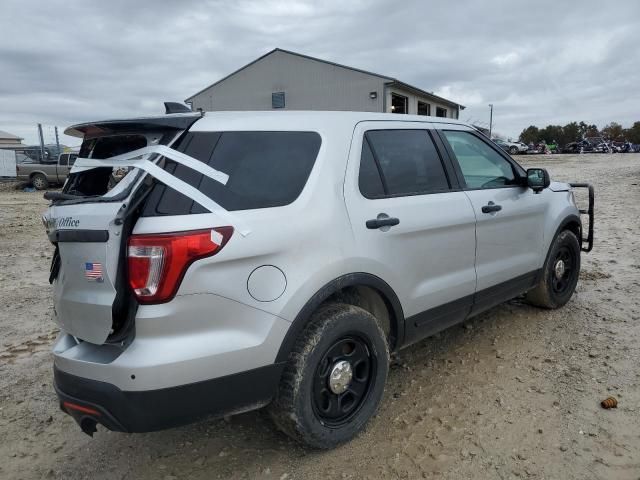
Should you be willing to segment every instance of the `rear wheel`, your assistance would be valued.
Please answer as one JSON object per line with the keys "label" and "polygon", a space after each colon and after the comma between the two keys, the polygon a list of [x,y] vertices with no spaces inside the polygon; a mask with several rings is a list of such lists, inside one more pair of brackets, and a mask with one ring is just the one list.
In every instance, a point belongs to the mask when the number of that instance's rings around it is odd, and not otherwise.
{"label": "rear wheel", "polygon": [[535,288],[527,293],[526,298],[531,304],[546,308],[559,308],[567,303],[575,290],[578,280],[580,268],[580,245],[574,233],[567,229],[557,235],[553,242],[544,265],[540,282]]}
{"label": "rear wheel", "polygon": [[512,155],[516,155],[518,152],[518,148],[515,146],[511,146],[509,149],[509,153]]}
{"label": "rear wheel", "polygon": [[363,429],[370,417],[374,415],[380,404],[389,367],[389,354],[385,335],[375,318],[363,308],[345,304],[328,304],[317,312],[296,343],[285,368],[277,396],[269,408],[271,416],[280,429],[293,438],[316,448],[331,448],[351,439]]}
{"label": "rear wheel", "polygon": [[31,182],[34,188],[38,190],[43,190],[47,188],[48,188],[49,184],[48,180],[46,178],[43,174],[37,173],[39,174],[35,174],[31,179]]}

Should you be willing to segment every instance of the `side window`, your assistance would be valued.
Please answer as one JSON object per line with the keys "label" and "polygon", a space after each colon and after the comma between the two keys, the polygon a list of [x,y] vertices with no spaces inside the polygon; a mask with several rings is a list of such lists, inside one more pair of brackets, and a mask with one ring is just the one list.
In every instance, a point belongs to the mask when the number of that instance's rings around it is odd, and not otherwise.
{"label": "side window", "polygon": [[359,180],[361,193],[368,198],[378,198],[382,196],[394,196],[443,192],[449,190],[449,184],[439,155],[431,138],[426,130],[399,130],[373,130],[366,132],[364,137]]}
{"label": "side window", "polygon": [[69,156],[67,154],[63,154],[62,156],[61,154],[59,161],[59,165],[63,166],[67,166],[68,164],[68,160]]}
{"label": "side window", "polygon": [[69,163],[68,161],[69,166],[75,165],[74,164],[78,156],[74,154],[70,154],[72,155],[69,155]]}
{"label": "side window", "polygon": [[[293,131],[232,131],[228,132],[188,132],[180,141],[177,149],[228,175],[230,180],[224,185],[192,169],[167,160],[165,170],[196,188],[227,210],[234,211],[284,206],[294,202],[302,192],[311,173],[321,146],[321,136],[315,132]],[[143,216],[177,215],[206,213],[206,209],[184,195],[159,183],[154,185],[143,211]]]}
{"label": "side window", "polygon": [[469,132],[444,130],[443,132],[456,157],[468,188],[474,189],[503,187],[517,184],[516,177],[513,167],[508,161],[482,140]]}
{"label": "side window", "polygon": [[385,192],[380,174],[367,139],[365,137],[363,144],[359,176],[359,185],[360,191],[364,197],[371,199],[385,197]]}

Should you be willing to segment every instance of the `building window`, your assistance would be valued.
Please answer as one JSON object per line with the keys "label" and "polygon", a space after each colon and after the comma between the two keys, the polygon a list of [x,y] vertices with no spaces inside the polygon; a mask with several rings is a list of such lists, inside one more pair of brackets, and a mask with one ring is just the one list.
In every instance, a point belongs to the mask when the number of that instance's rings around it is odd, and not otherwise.
{"label": "building window", "polygon": [[423,102],[418,101],[417,109],[417,113],[418,115],[429,116],[431,115],[430,108],[430,104]]}
{"label": "building window", "polygon": [[436,107],[436,117],[442,117],[446,118],[447,116],[447,109],[440,107]]}
{"label": "building window", "polygon": [[276,92],[272,93],[272,108],[274,109],[285,108],[285,92]]}
{"label": "building window", "polygon": [[392,93],[391,98],[391,113],[402,114],[408,114],[408,98],[404,96]]}

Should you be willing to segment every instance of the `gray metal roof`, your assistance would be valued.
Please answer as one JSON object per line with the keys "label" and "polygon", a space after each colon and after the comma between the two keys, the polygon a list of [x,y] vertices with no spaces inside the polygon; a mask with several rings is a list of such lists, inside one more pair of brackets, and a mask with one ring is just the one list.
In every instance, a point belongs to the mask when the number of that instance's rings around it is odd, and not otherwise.
{"label": "gray metal roof", "polygon": [[5,131],[0,130],[0,139],[20,140],[24,139],[23,138],[9,133]]}
{"label": "gray metal roof", "polygon": [[410,85],[403,82],[395,78],[364,70],[340,64],[295,52],[279,48],[275,48],[270,51],[226,76],[189,97],[184,102],[188,102],[196,96],[202,93],[212,87],[224,81],[250,66],[275,53],[280,52],[293,55],[313,61],[324,63],[333,66],[346,69],[380,78],[387,81],[387,85],[396,85],[403,88],[411,90],[422,95],[432,97],[442,102],[460,107],[461,111],[465,106]]}

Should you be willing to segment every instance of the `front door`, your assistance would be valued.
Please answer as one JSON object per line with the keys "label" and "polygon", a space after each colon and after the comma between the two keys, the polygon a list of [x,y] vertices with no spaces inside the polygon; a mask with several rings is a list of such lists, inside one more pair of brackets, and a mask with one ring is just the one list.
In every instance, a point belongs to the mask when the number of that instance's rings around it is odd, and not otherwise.
{"label": "front door", "polygon": [[480,310],[516,295],[533,284],[541,265],[545,211],[547,206],[546,197],[536,193],[522,184],[521,179],[525,173],[518,165],[506,158],[504,153],[474,132],[452,126],[441,131],[459,167],[458,171],[465,185],[465,193],[471,201],[477,219],[476,238],[477,303]]}
{"label": "front door", "polygon": [[431,125],[423,122],[390,122],[365,122],[358,124],[354,132],[344,191],[357,249],[352,255],[357,261],[360,270],[374,274],[385,280],[398,295],[405,315],[407,342],[413,341],[462,319],[469,313],[476,285],[475,264],[475,216],[469,199],[457,186],[453,172],[446,169],[441,150],[436,147],[439,141],[429,129]]}

